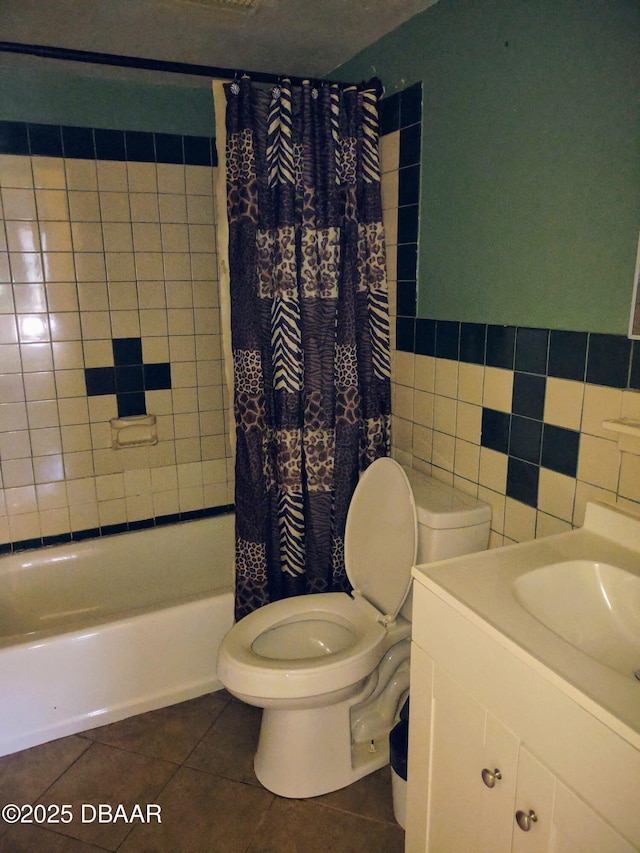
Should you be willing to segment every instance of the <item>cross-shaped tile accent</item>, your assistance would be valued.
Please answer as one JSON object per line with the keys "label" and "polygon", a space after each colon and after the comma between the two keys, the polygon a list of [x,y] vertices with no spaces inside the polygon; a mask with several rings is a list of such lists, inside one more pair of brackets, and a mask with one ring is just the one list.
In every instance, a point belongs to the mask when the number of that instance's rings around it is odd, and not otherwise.
{"label": "cross-shaped tile accent", "polygon": [[170,363],[160,363],[144,364],[142,356],[142,338],[118,338],[112,340],[114,367],[85,368],[85,378],[88,396],[115,394],[117,399],[118,417],[125,417],[146,414],[146,406],[145,391],[171,389],[171,378]]}

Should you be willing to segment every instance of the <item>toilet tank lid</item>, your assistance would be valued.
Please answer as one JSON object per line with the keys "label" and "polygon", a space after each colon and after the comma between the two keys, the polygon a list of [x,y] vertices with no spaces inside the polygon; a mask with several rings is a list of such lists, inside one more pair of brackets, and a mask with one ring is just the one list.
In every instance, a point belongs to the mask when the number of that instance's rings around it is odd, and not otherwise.
{"label": "toilet tank lid", "polygon": [[464,528],[488,523],[491,518],[491,509],[489,505],[479,500],[414,469],[405,468],[414,496],[418,523],[432,529],[445,529]]}

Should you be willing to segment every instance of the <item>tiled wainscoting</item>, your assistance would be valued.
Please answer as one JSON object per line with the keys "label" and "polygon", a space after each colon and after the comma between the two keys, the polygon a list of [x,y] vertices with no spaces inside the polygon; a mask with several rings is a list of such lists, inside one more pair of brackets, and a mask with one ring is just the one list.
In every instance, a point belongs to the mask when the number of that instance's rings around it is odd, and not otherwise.
{"label": "tiled wainscoting", "polygon": [[[193,517],[229,504],[232,499],[230,455],[223,376],[214,208],[215,152],[210,138],[0,122],[0,449],[0,550],[51,543]],[[157,415],[158,444],[113,450],[110,418],[146,413]]]}
{"label": "tiled wainscoting", "polygon": [[640,508],[640,456],[618,450],[616,435],[602,428],[602,420],[630,416],[640,418],[640,341],[633,342],[622,336],[557,330],[521,328],[416,318],[416,300],[420,143],[420,86],[416,85],[385,100],[381,112],[381,152],[384,219],[387,239],[393,350],[393,441],[395,457],[490,503],[493,510],[491,545],[495,546],[560,532],[582,524],[586,501],[592,498]]}

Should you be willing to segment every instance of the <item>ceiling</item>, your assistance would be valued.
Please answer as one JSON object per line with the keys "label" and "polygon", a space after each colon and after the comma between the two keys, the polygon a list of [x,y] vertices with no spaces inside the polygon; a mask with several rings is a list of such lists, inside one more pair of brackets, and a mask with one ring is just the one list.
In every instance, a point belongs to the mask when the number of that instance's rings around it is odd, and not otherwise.
{"label": "ceiling", "polygon": [[[1,40],[197,64],[248,71],[318,77],[329,73],[385,34],[438,0],[54,0],[0,0]],[[91,67],[90,72],[122,77],[124,72]],[[44,63],[48,60],[10,59],[5,53],[2,62]]]}

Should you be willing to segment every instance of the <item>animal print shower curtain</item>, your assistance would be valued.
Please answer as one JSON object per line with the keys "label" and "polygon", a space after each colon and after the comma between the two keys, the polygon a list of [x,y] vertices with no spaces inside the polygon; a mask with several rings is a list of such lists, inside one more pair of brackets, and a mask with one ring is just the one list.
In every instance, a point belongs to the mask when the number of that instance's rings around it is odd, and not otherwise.
{"label": "animal print shower curtain", "polygon": [[377,95],[374,88],[341,87],[332,84],[292,86],[288,80],[268,90],[245,78],[226,85],[226,156],[236,456],[236,619],[273,600],[300,594],[349,590],[344,563],[344,534],[347,509],[361,470],[390,449],[390,369],[387,285],[379,168]]}

